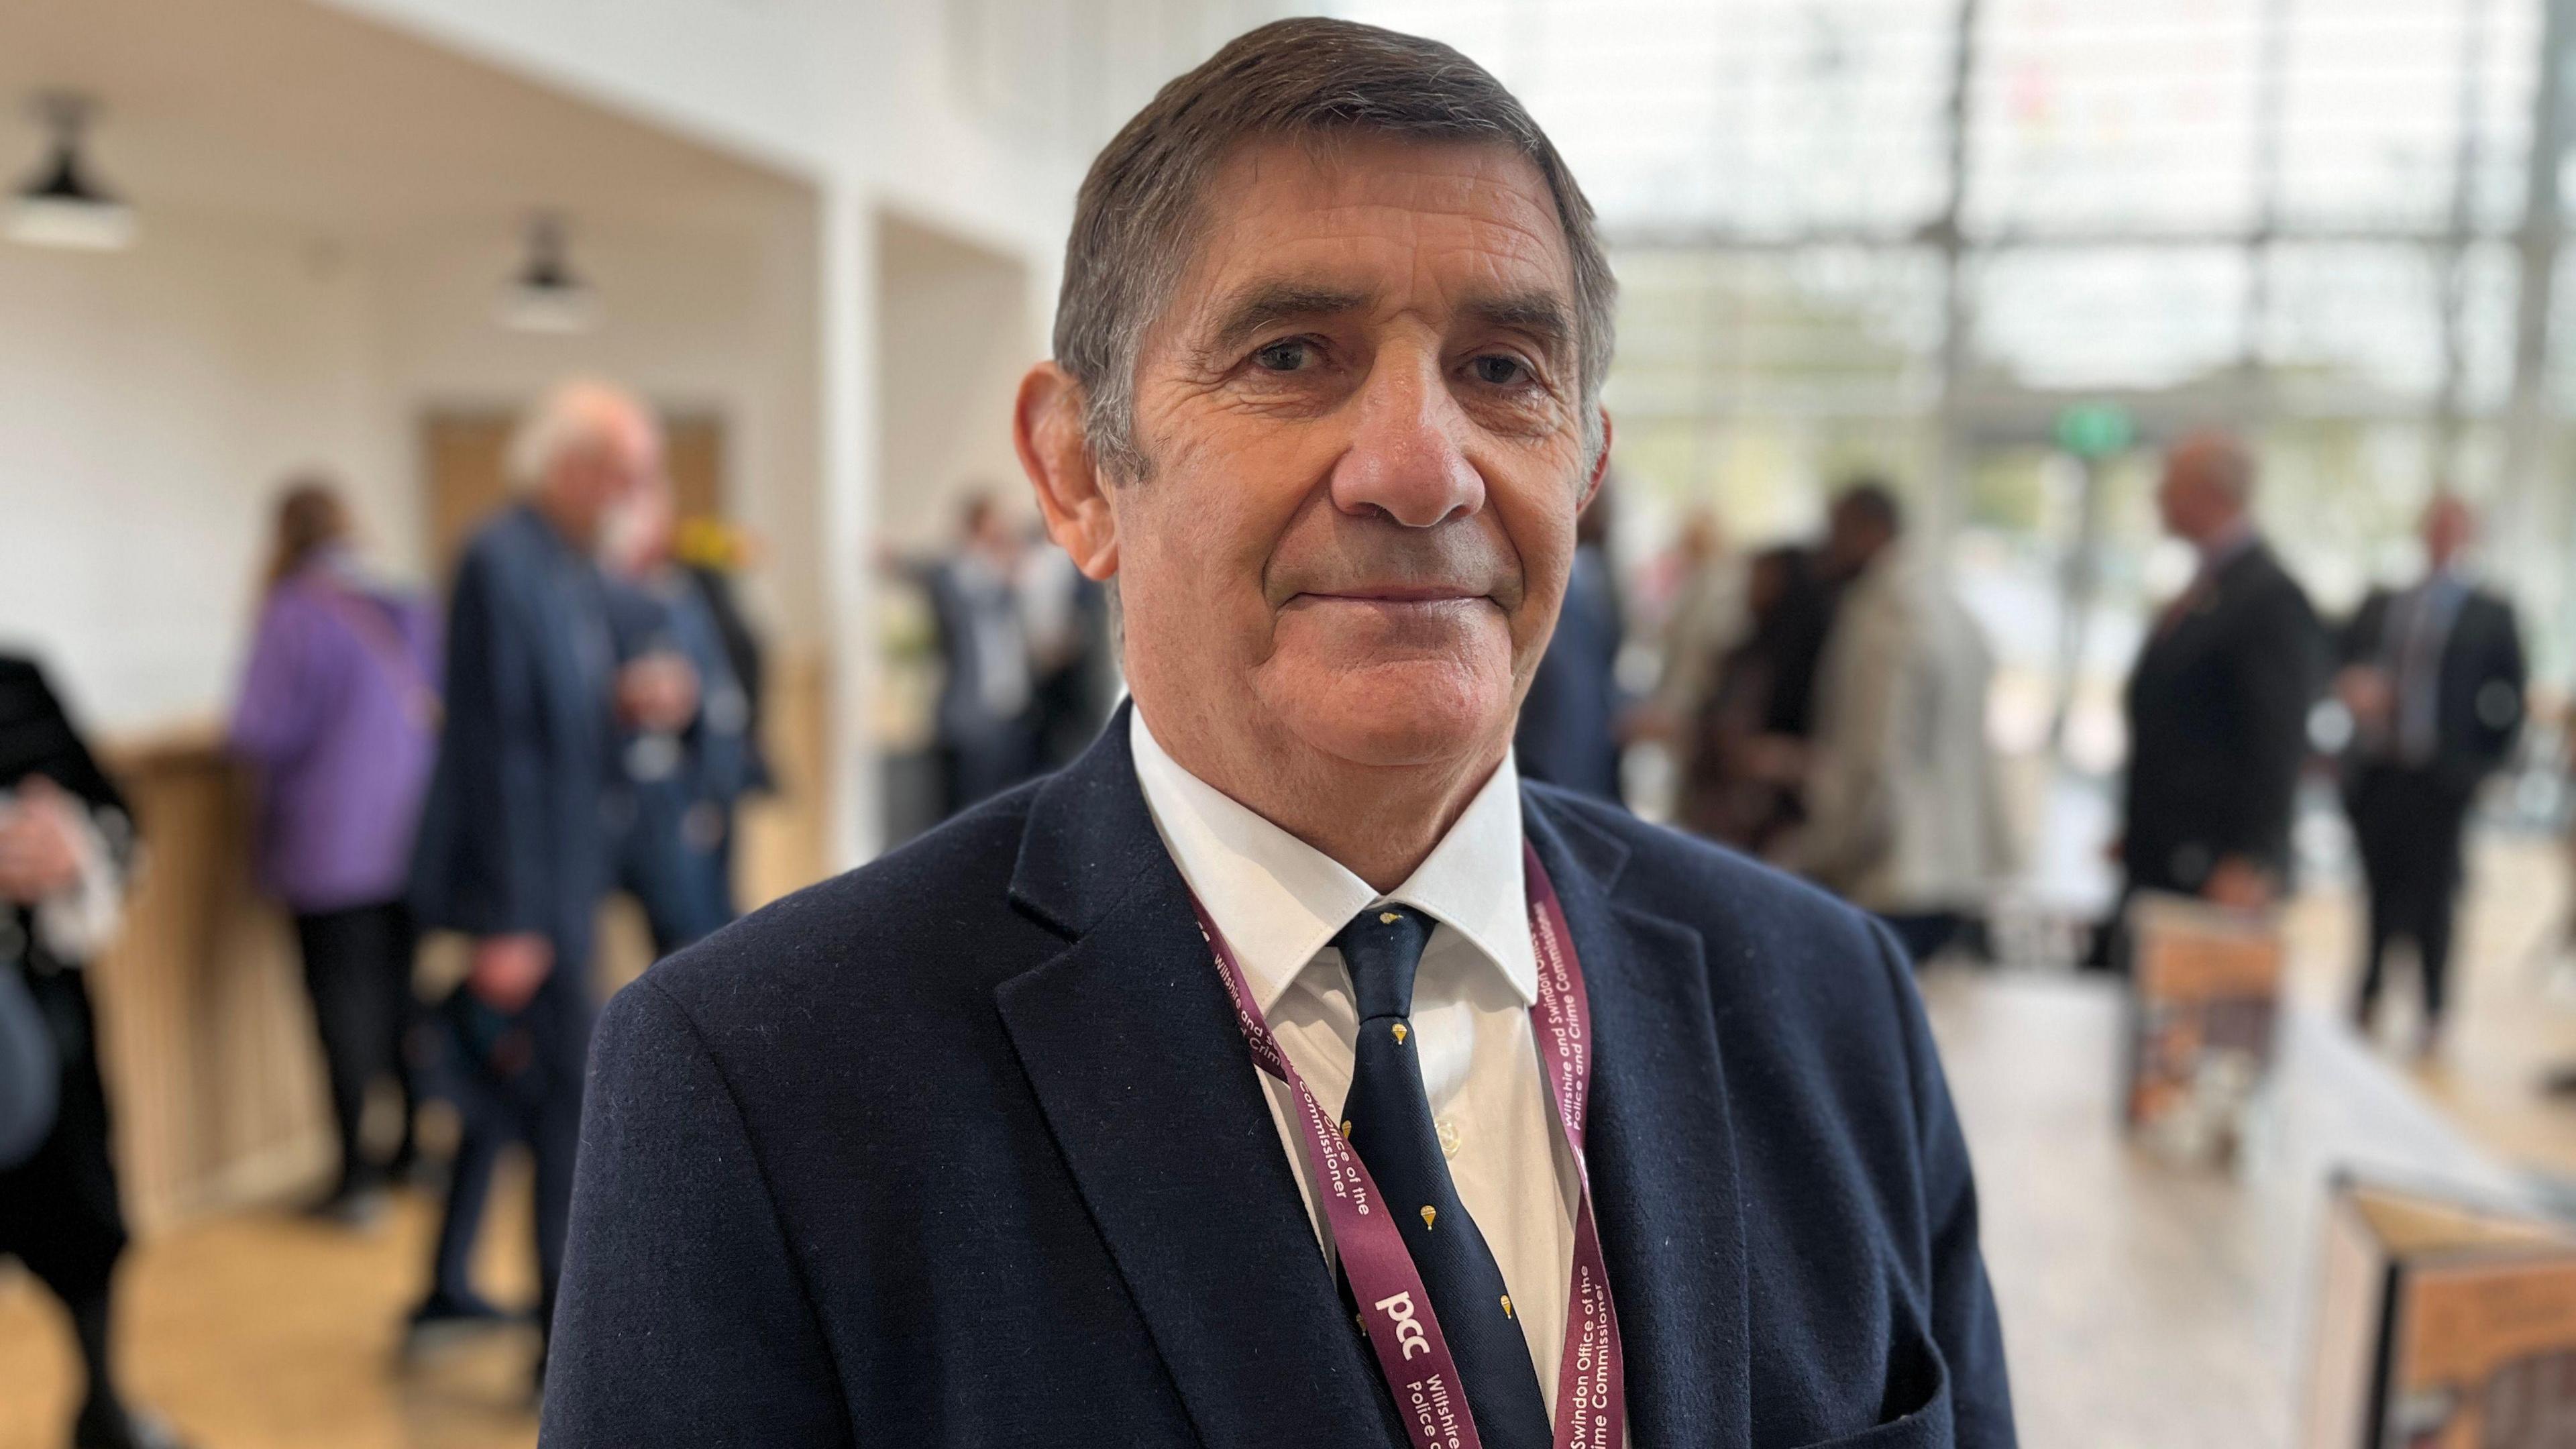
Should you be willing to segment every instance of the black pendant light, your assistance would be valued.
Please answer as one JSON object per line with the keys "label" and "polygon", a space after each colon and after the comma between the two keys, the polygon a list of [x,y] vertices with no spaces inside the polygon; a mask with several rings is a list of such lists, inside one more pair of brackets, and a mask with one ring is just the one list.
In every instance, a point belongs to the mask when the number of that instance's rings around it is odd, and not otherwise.
{"label": "black pendant light", "polygon": [[52,135],[48,159],[10,198],[5,221],[0,227],[11,240],[31,245],[86,250],[119,250],[132,245],[137,230],[132,207],[90,182],[79,151],[84,127],[95,109],[86,98],[62,92],[40,96],[36,113]]}
{"label": "black pendant light", "polygon": [[504,290],[499,309],[501,323],[516,331],[563,334],[586,332],[597,324],[597,306],[594,291],[571,269],[562,221],[553,214],[542,213],[532,218],[527,229],[527,254],[524,266]]}

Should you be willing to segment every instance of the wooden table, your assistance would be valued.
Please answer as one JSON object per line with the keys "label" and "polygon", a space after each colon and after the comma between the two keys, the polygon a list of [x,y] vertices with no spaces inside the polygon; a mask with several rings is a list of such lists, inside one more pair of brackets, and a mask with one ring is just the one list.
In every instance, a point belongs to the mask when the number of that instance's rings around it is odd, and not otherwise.
{"label": "wooden table", "polygon": [[2101,1449],[2289,1449],[2305,1381],[2307,1319],[2316,1269],[2315,1241],[2331,1173],[2342,1166],[2528,1200],[2525,1183],[2472,1145],[2340,1023],[2298,1006],[2284,1013],[2275,1079],[2244,1159],[2231,1171],[2172,1163],[2121,1135],[2114,1106],[2122,1008],[2117,984],[2096,977],[1956,971],[1928,975],[1923,989],[1979,1175],[1985,1251],[2002,1310],[2023,1444]]}

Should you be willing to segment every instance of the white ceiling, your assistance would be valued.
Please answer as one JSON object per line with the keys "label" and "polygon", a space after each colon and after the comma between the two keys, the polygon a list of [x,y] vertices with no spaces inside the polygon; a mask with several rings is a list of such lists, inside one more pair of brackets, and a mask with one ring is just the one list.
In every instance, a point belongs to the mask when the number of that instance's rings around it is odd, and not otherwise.
{"label": "white ceiling", "polygon": [[306,0],[0,0],[0,186],[13,187],[39,164],[45,139],[30,110],[37,91],[71,88],[101,102],[89,149],[94,178],[136,205],[148,230],[155,210],[279,222],[357,239],[459,225],[510,227],[536,208],[563,210],[576,227],[621,226],[745,232],[803,213],[810,196],[801,183],[518,76]]}

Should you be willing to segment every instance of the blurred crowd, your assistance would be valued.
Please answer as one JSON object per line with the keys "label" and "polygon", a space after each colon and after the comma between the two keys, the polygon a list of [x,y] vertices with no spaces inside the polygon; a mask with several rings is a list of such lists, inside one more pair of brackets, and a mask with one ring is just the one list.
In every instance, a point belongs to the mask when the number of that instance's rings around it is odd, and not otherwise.
{"label": "blurred crowd", "polygon": [[1670,761],[1667,810],[1674,825],[1793,869],[1879,915],[1917,961],[1977,937],[1988,896],[2010,868],[2011,849],[1985,721],[1994,663],[1982,633],[1909,531],[1906,507],[1886,480],[1856,478],[1833,497],[1823,537],[1735,555],[1706,515],[1686,522],[1669,554],[1640,577],[1657,666],[1650,690],[1623,689],[1620,667],[1628,632],[1609,552],[1611,491],[1586,512],[1564,614],[1524,706],[1515,745],[1520,768],[1528,777],[1617,801],[1628,797],[1627,747],[1652,742]]}
{"label": "blurred crowd", "polygon": [[881,560],[886,573],[916,588],[928,604],[940,683],[932,713],[932,764],[936,777],[936,817],[944,818],[1073,759],[1098,733],[1119,693],[1108,589],[1084,576],[1034,525],[1016,523],[995,492],[971,491],[960,506],[954,546],[937,555],[915,556],[889,550]]}
{"label": "blurred crowd", "polygon": [[[594,922],[603,899],[621,890],[642,906],[657,954],[675,950],[730,920],[736,805],[768,782],[758,743],[762,651],[733,594],[741,542],[706,526],[677,524],[652,412],[618,387],[581,381],[558,388],[521,422],[507,464],[519,492],[466,543],[443,607],[372,570],[344,496],[324,479],[294,481],[278,503],[255,629],[226,743],[257,779],[255,866],[260,887],[292,916],[340,1146],[335,1183],[309,1210],[320,1221],[362,1227],[382,1213],[388,1183],[422,1173],[445,1180],[444,1218],[404,1333],[406,1350],[528,1319],[478,1293],[469,1272],[496,1160],[513,1143],[531,1151],[542,1331],[561,1265],[590,1020]],[[136,846],[132,817],[33,660],[0,659],[0,926],[0,1178],[0,1253],[18,1257],[67,1307],[87,1377],[73,1441],[85,1449],[178,1443],[169,1428],[126,1404],[114,1369],[112,1276],[125,1245],[93,1013],[79,967],[112,932]],[[454,931],[471,943],[464,979],[434,1002],[416,995],[415,951],[423,931]],[[460,1125],[452,1159],[423,1165],[412,1128],[429,1098],[449,1103]],[[363,1132],[371,1092],[399,1088],[401,1132],[380,1151]]]}
{"label": "blurred crowd", "polygon": [[[1614,800],[1629,795],[1636,745],[1656,745],[1671,764],[1661,807],[1677,826],[1771,860],[1877,914],[1914,957],[1989,953],[1988,912],[2020,854],[1986,720],[1996,664],[1984,632],[1912,529],[1895,488],[1865,476],[1834,495],[1823,536],[1736,554],[1706,515],[1685,522],[1669,552],[1635,573],[1639,618],[1628,620],[1609,550],[1609,496],[1588,512],[1563,618],[1522,713],[1517,748],[1524,774]],[[2129,749],[2110,855],[2121,877],[2117,902],[2093,931],[2085,965],[2124,970],[2126,909],[2140,893],[2177,894],[2260,913],[2292,886],[2294,810],[2302,779],[2316,771],[2337,783],[2362,868],[2368,918],[2353,1017],[2370,1028],[2393,960],[2411,958],[2421,994],[2419,1052],[2440,1046],[2467,820],[2482,783],[2510,761],[2525,718],[2526,662],[2513,604],[2475,573],[2475,510],[2439,489],[2420,516],[2421,571],[2410,584],[2371,592],[2348,619],[2323,621],[2253,521],[2258,464],[2240,439],[2209,431],[2170,447],[2155,502],[2164,530],[2193,550],[2193,575],[2152,619],[2122,695]],[[1620,661],[1640,643],[1656,657],[1650,687],[1625,688]]]}

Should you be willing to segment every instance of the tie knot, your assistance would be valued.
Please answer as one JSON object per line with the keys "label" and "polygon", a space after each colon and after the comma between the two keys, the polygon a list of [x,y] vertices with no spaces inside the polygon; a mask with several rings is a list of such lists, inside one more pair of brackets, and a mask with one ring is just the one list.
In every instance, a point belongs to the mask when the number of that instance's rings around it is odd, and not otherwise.
{"label": "tie knot", "polygon": [[1406,905],[1378,905],[1362,911],[1333,938],[1353,982],[1359,1017],[1363,1020],[1380,1017],[1409,1015],[1417,968],[1436,923],[1427,914]]}

